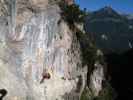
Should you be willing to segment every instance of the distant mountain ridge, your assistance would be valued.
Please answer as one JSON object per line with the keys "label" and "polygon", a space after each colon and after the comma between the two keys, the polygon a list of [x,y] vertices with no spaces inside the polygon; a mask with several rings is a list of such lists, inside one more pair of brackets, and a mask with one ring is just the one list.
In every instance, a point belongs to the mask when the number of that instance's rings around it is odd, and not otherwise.
{"label": "distant mountain ridge", "polygon": [[97,11],[90,13],[89,14],[86,19],[85,24],[85,29],[89,36],[91,36],[95,41],[98,47],[99,47],[104,50],[103,51],[107,52],[114,51],[118,52],[122,52],[131,48],[133,44],[133,19],[132,19],[127,16],[120,14],[109,6],[105,6],[107,7],[102,8]]}
{"label": "distant mountain ridge", "polygon": [[97,17],[100,18],[104,18],[108,17],[113,18],[120,18],[121,16],[114,10],[109,6],[106,6],[106,7],[99,9],[101,10],[95,11],[94,11],[92,16],[94,17],[94,15],[97,19]]}

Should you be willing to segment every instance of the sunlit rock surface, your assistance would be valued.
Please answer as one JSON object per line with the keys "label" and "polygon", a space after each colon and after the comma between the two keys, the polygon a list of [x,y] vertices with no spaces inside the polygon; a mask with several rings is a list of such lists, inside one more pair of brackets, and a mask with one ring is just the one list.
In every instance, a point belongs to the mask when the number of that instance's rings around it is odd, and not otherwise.
{"label": "sunlit rock surface", "polygon": [[[0,89],[6,89],[8,93],[4,98],[4,100],[68,100],[65,94],[70,94],[67,96],[71,96],[77,99],[74,100],[78,100],[84,88],[86,79],[86,71],[82,70],[82,65],[80,47],[75,34],[70,30],[68,25],[63,21],[60,22],[60,9],[55,3],[49,4],[47,0],[18,0],[15,5],[14,0],[10,0],[12,1],[8,1],[11,9],[5,9],[9,6],[5,3],[4,7],[5,11],[1,13],[0,22]],[[41,82],[43,78],[44,73],[50,73],[50,79],[45,79]],[[83,81],[80,88],[77,85],[79,81],[79,76],[82,77],[80,81]],[[5,14],[7,10],[10,14]],[[78,90],[80,92],[75,92]]]}
{"label": "sunlit rock surface", "polygon": [[95,68],[91,76],[90,88],[91,88],[95,96],[98,96],[100,91],[102,90],[102,82],[104,79],[104,70],[102,65],[98,62],[95,63]]}
{"label": "sunlit rock surface", "polygon": [[[16,23],[16,28],[15,33],[11,33],[10,29],[6,19],[0,19],[1,20],[0,24],[1,28],[0,33],[1,37],[0,38],[0,88],[5,88],[8,92],[7,97],[6,95],[5,100],[54,100],[58,99],[59,100],[64,100],[63,95],[70,92],[75,89],[76,90],[77,79],[78,71],[77,69],[81,67],[80,54],[78,42],[77,43],[76,39],[66,23],[62,21],[59,25],[58,22],[60,19],[59,9],[57,5],[53,5],[45,10],[38,13],[31,12],[29,14],[27,10],[22,13],[26,13],[30,16],[27,20],[24,16],[24,21],[21,23]],[[44,69],[51,75],[50,79],[46,79],[43,83],[40,83],[43,77],[42,76]],[[23,20],[18,20],[21,21]]]}

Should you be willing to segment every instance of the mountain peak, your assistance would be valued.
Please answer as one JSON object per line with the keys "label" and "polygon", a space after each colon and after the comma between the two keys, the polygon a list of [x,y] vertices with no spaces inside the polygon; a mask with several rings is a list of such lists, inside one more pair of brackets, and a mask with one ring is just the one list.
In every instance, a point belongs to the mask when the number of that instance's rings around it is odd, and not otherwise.
{"label": "mountain peak", "polygon": [[105,7],[100,9],[99,12],[103,12],[109,14],[117,14],[117,12],[110,6],[105,6]]}
{"label": "mountain peak", "polygon": [[94,12],[93,13],[93,18],[95,16],[97,18],[103,18],[101,19],[106,18],[119,18],[117,19],[121,18],[120,14],[118,12],[117,14],[117,10],[116,12],[111,6],[106,6]]}
{"label": "mountain peak", "polygon": [[108,10],[112,10],[114,9],[110,6],[106,6],[101,9]]}

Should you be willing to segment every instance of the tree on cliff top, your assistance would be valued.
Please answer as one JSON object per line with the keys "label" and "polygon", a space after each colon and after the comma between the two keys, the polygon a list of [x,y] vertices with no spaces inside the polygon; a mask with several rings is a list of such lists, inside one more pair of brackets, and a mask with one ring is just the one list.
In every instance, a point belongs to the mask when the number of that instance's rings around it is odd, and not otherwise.
{"label": "tree on cliff top", "polygon": [[61,1],[59,4],[61,11],[61,15],[63,20],[65,20],[68,24],[73,25],[75,23],[83,23],[84,21],[85,15],[86,15],[85,11],[81,10],[80,11],[79,5],[73,4],[69,5],[65,3],[67,2],[63,1]]}

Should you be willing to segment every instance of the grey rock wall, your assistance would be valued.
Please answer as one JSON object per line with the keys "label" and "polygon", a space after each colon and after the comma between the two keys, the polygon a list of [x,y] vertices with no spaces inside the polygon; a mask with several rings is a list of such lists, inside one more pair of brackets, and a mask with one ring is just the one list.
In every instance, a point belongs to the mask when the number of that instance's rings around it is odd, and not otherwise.
{"label": "grey rock wall", "polygon": [[[86,84],[86,74],[88,69],[84,70],[82,65],[81,56],[80,46],[75,34],[73,31],[71,31],[67,23],[63,21],[59,22],[61,17],[60,14],[60,10],[58,6],[55,2],[49,2],[46,0],[12,0],[5,2],[5,0],[1,0],[0,3],[5,5],[0,6],[0,10],[2,8],[4,12],[0,11],[1,16],[0,17],[0,89],[4,89],[8,92],[4,99],[5,100],[67,100],[67,96],[71,98],[76,98],[75,100],[79,99],[84,88]],[[101,88],[101,83],[102,79],[100,76],[100,84],[98,85],[94,83],[93,84],[97,90],[96,85],[100,87],[96,92],[96,96]],[[95,70],[96,74],[92,75],[92,81],[96,77],[98,72]],[[50,77],[44,79],[44,75],[49,74]],[[79,80],[83,82],[80,87],[78,86]],[[101,72],[100,75],[103,75],[100,69],[97,70]],[[80,80],[79,75],[81,78]]]}
{"label": "grey rock wall", "polygon": [[[1,41],[0,46],[1,50],[0,51],[0,88],[7,89],[8,93],[4,100],[54,100],[58,99],[59,100],[64,100],[63,95],[72,91],[76,90],[76,87],[78,80],[77,76],[79,72],[77,68],[81,68],[80,53],[78,41],[73,41],[75,36],[66,23],[62,21],[59,25],[58,22],[60,19],[60,13],[59,15],[60,10],[57,4],[49,7],[36,13],[31,11],[27,8],[21,8],[22,13],[10,14],[12,18],[6,19],[0,18],[1,22],[0,23],[1,28],[0,33],[1,36],[0,41]],[[41,84],[40,81],[42,80],[44,71],[50,74],[50,79],[45,79]],[[12,23],[16,25],[12,27]],[[16,3],[16,8],[18,4],[20,3]],[[19,11],[20,7],[19,9],[13,11]],[[12,28],[15,28],[13,32]]]}

